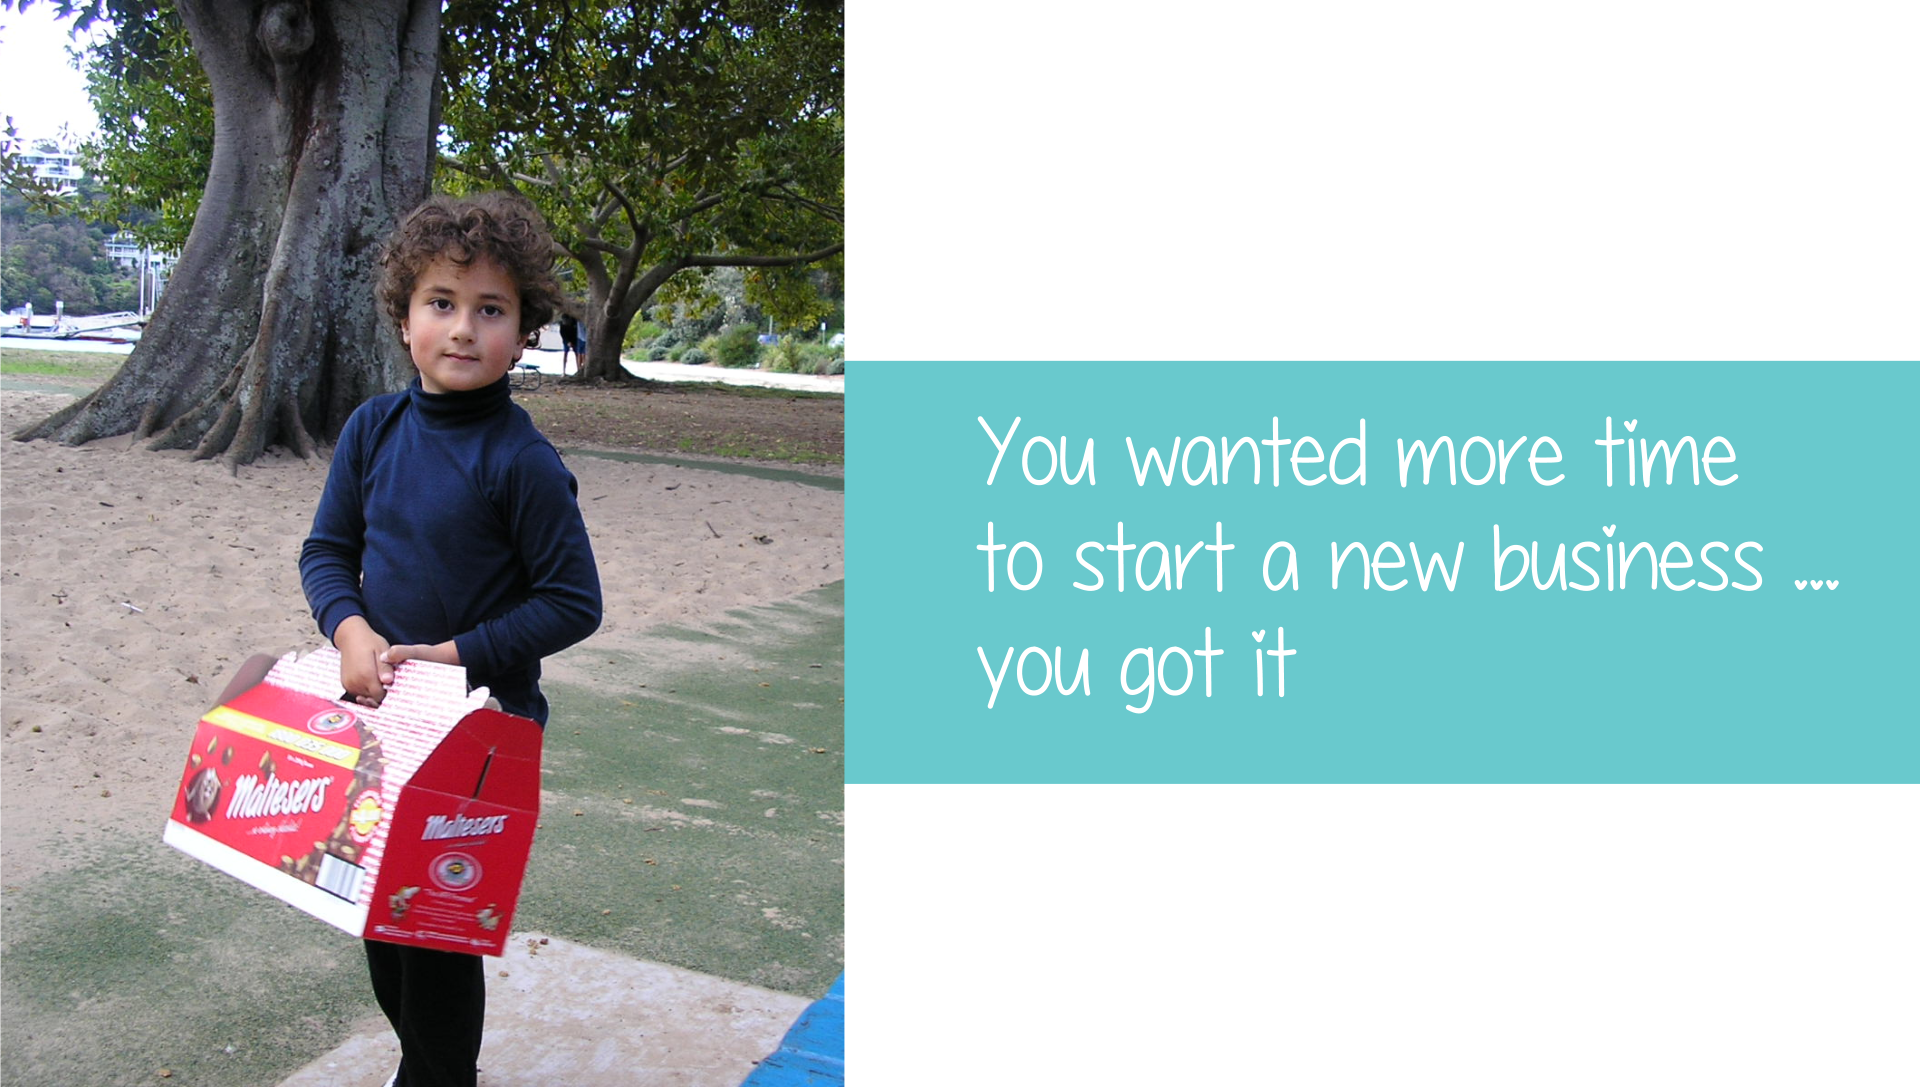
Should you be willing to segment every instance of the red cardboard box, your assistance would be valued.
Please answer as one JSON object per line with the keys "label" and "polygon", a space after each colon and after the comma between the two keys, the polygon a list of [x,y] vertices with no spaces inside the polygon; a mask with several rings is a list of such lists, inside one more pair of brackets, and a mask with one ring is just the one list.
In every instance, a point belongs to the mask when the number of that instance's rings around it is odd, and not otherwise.
{"label": "red cardboard box", "polygon": [[328,648],[278,660],[258,683],[239,678],[197,727],[163,841],[355,936],[447,950],[500,955],[508,937],[538,817],[541,730],[536,722],[485,707],[486,689],[467,690],[464,668],[415,661],[403,662],[379,709],[340,702],[339,654]]}

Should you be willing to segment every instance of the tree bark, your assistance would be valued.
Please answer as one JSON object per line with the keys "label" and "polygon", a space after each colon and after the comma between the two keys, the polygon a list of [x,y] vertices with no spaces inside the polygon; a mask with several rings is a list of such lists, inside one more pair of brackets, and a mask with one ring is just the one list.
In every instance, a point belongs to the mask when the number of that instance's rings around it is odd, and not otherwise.
{"label": "tree bark", "polygon": [[638,381],[621,364],[623,342],[628,328],[649,299],[674,274],[686,266],[682,261],[669,261],[635,277],[631,264],[637,262],[638,252],[621,262],[619,274],[611,277],[594,262],[581,261],[588,271],[589,297],[585,318],[588,340],[588,349],[577,376],[586,381]]}
{"label": "tree bark", "polygon": [[271,445],[311,456],[317,441],[333,441],[353,408],[370,396],[402,387],[412,370],[391,324],[375,303],[378,243],[427,191],[431,161],[440,10],[439,0],[180,0],[179,10],[210,83],[216,117],[213,157],[203,199],[167,291],[127,363],[94,393],[14,436],[21,441],[48,437],[70,445],[130,432],[153,448],[192,448],[199,460],[223,455],[235,466],[251,462]]}
{"label": "tree bark", "polygon": [[588,309],[589,316],[585,323],[587,339],[587,349],[580,362],[576,376],[583,381],[639,381],[621,366],[622,343],[628,322],[615,322],[606,311],[603,299],[590,298]]}

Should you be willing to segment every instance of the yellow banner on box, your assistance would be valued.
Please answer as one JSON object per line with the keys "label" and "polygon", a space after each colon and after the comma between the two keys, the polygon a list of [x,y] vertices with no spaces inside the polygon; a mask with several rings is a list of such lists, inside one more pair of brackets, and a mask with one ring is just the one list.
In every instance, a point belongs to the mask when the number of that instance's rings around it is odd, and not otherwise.
{"label": "yellow banner on box", "polygon": [[357,765],[360,749],[309,734],[223,705],[208,712],[202,720],[228,730],[250,736],[350,770]]}

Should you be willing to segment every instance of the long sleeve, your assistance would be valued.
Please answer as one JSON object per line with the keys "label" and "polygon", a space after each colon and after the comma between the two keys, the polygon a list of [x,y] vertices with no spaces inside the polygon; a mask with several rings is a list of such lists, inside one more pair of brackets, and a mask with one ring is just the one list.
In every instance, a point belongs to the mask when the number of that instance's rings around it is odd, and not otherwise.
{"label": "long sleeve", "polygon": [[527,597],[504,614],[486,620],[454,638],[464,665],[483,674],[511,668],[551,655],[588,637],[598,628],[602,615],[601,587],[588,536],[577,502],[577,483],[550,444],[542,441],[527,445],[513,458],[505,481],[507,530],[529,583]]}
{"label": "long sleeve", "polygon": [[310,534],[301,547],[299,566],[303,590],[322,634],[331,639],[340,622],[352,615],[366,615],[366,607],[361,594],[362,559],[366,529],[362,491],[366,412],[362,409],[350,417],[335,450],[320,503],[317,508]]}

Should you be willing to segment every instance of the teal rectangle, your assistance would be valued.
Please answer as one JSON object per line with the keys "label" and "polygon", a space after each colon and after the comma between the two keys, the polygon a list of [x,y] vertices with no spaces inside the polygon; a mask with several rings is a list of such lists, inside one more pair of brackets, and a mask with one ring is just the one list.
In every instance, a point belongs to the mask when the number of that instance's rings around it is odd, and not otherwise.
{"label": "teal rectangle", "polygon": [[[1921,765],[1918,382],[1915,364],[1385,364],[1129,363],[855,364],[848,430],[848,782],[1907,782]],[[1544,563],[1564,544],[1602,574],[1599,544],[1634,549],[1626,587],[1495,590],[1493,525],[1504,548],[1537,542]],[[1120,662],[1136,648],[1199,650],[1208,637],[1215,650],[1212,694],[1158,692],[1144,714],[1121,688]],[[1084,552],[1103,574],[1101,591],[1075,557],[1083,542],[1133,542],[1146,551],[1211,543],[1221,523],[1220,593],[1213,552],[1199,551],[1178,590],[1126,588],[1110,550]],[[1636,443],[1725,440],[1698,486],[1684,457],[1672,485],[1627,486],[1625,447],[1616,446],[1612,487],[1598,446],[1611,418],[1613,437]],[[1457,469],[1479,478],[1510,448],[1506,481],[1435,483],[1400,486],[1396,439],[1434,441],[1475,444]],[[1301,484],[1288,457],[1307,435],[1329,453],[1365,420],[1366,482]],[[1032,646],[1024,679],[1036,688],[1058,645],[1067,673],[1085,648],[1088,682],[1071,693],[1023,694],[1011,664],[991,710],[982,650],[994,666]],[[1400,547],[1404,588],[1361,587],[1358,554],[1350,551],[1339,590],[1330,587],[1330,543]],[[1033,589],[1010,587],[1004,550],[988,593],[987,523],[999,544],[1031,543],[1044,563]],[[1175,436],[1189,452],[1172,485],[1138,485],[1127,438],[1167,454]],[[1456,589],[1419,588],[1409,545],[1453,559],[1461,544]],[[1034,438],[1026,470],[1043,479],[1064,445],[1073,472],[1093,439],[1093,482],[1029,484],[1021,453]],[[1281,539],[1298,549],[1298,588],[1267,589],[1261,555]],[[1225,483],[1202,483],[1208,446],[1239,448]],[[1563,460],[1538,467],[1554,486],[1536,484],[1527,461],[1542,434],[1554,438]],[[1288,650],[1284,698],[1269,657],[1284,628]],[[1649,552],[1669,556],[1668,587],[1649,588]],[[1021,419],[990,487],[995,442]],[[1332,465],[1349,478],[1361,460],[1354,443]],[[1178,688],[1183,659],[1169,654],[1164,679]],[[1014,558],[1015,577],[1032,578],[1032,551]],[[1310,480],[1329,464],[1301,464]]]}

